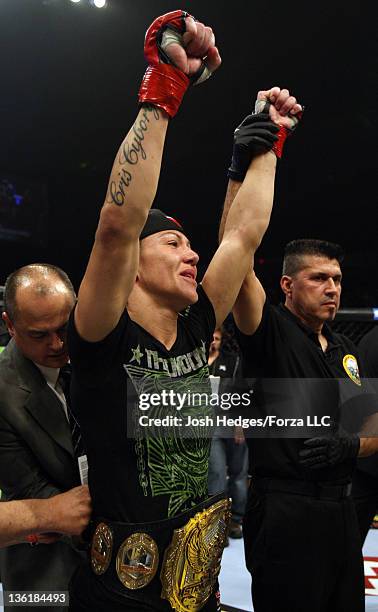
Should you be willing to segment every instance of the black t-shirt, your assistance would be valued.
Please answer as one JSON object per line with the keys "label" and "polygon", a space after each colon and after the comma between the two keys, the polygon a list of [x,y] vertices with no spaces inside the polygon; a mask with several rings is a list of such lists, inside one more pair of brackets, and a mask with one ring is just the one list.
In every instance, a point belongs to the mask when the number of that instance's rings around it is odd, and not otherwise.
{"label": "black t-shirt", "polygon": [[[288,423],[294,423],[291,418],[304,420],[305,427],[268,428],[259,437],[249,438],[251,470],[255,477],[298,479],[334,482],[345,482],[350,480],[355,461],[348,461],[333,467],[320,470],[303,469],[299,463],[299,450],[303,448],[303,438],[334,433],[340,426],[349,431],[358,431],[366,417],[375,412],[374,395],[371,389],[359,376],[358,357],[355,345],[345,336],[335,333],[325,324],[322,332],[328,340],[327,351],[323,351],[316,334],[302,323],[283,305],[276,307],[267,302],[264,307],[260,325],[251,337],[238,332],[238,338],[241,348],[245,377],[255,378],[253,409],[257,416],[274,415],[281,417],[290,417]],[[306,427],[308,414],[311,423],[320,422],[322,415],[330,416],[330,429]]]}
{"label": "black t-shirt", "polygon": [[[178,515],[203,500],[207,495],[208,458],[211,434],[206,427],[195,427],[184,437],[163,429],[154,428],[154,435],[149,435],[147,430],[135,424],[141,414],[140,407],[135,401],[136,395],[156,393],[169,389],[192,391],[197,386],[208,385],[208,350],[215,326],[215,316],[213,308],[203,289],[198,286],[198,301],[178,317],[177,338],[170,351],[144,329],[131,320],[126,310],[115,329],[102,341],[95,343],[85,342],[76,332],[73,315],[70,320],[68,339],[73,372],[71,390],[73,407],[80,424],[87,451],[89,467],[89,482],[95,515],[114,520],[129,522],[148,522]],[[143,414],[163,417],[165,413],[176,413],[176,407],[166,409],[160,406]],[[198,406],[187,410],[200,414],[202,407]]]}

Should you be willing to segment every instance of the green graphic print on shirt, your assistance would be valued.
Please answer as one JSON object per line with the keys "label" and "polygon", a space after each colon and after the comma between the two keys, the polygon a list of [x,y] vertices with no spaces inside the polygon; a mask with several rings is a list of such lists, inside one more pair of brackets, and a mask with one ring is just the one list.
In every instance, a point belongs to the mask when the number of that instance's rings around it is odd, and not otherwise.
{"label": "green graphic print on shirt", "polygon": [[212,416],[212,409],[206,400],[210,393],[209,376],[204,342],[202,346],[189,353],[169,358],[161,358],[156,351],[137,347],[132,349],[133,357],[124,367],[138,395],[145,394],[160,393],[165,390],[169,393],[172,389],[175,394],[189,394],[192,401],[193,393],[200,393],[195,402],[190,401],[179,410],[175,405],[162,405],[150,407],[146,413],[141,412],[138,406],[132,412],[139,481],[145,496],[168,496],[167,518],[173,517],[192,507],[207,495],[207,485],[208,463],[211,439],[211,426],[207,425],[172,427],[140,427],[138,418],[145,413],[152,419],[179,416],[185,424],[189,416],[201,417]]}

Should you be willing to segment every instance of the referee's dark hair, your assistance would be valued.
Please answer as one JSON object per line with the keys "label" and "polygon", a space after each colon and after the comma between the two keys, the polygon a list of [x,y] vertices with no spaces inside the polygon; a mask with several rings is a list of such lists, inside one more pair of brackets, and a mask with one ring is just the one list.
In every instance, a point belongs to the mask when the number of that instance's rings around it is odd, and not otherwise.
{"label": "referee's dark hair", "polygon": [[51,264],[45,263],[37,263],[24,266],[11,273],[6,280],[4,291],[4,310],[11,321],[15,321],[17,314],[17,301],[16,297],[17,289],[33,281],[35,282],[35,291],[44,296],[52,291],[50,280],[54,279],[61,281],[66,288],[68,292],[72,294],[73,303],[76,301],[76,295],[72,284],[67,274],[60,268]]}
{"label": "referee's dark hair", "polygon": [[315,256],[324,257],[331,260],[336,259],[340,265],[344,258],[343,250],[340,245],[323,240],[311,239],[298,239],[290,242],[285,246],[282,275],[293,276],[299,272],[304,266],[304,256]]}

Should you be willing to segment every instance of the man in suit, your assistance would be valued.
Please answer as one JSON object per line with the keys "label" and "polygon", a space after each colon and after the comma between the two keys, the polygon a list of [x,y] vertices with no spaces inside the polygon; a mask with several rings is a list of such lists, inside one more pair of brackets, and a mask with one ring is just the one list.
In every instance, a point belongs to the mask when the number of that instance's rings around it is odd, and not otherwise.
{"label": "man in suit", "polygon": [[[71,282],[63,271],[49,264],[34,264],[23,267],[10,275],[5,285],[3,317],[12,340],[0,356],[0,486],[7,501],[26,498],[48,498],[80,484],[78,464],[74,451],[69,418],[69,409],[59,377],[60,370],[68,361],[66,342],[66,325],[76,298]],[[1,577],[4,590],[67,590],[70,577],[81,560],[81,554],[74,547],[70,538],[53,537],[41,535],[38,541],[47,545],[33,546],[28,543],[11,546],[1,552]]]}

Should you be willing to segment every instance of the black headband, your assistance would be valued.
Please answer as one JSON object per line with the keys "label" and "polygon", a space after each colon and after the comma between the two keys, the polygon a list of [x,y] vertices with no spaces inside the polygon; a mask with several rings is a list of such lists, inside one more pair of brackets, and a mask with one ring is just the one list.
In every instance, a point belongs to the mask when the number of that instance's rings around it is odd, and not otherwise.
{"label": "black headband", "polygon": [[174,230],[184,232],[182,225],[172,217],[168,216],[159,209],[154,209],[149,211],[148,217],[145,224],[143,229],[140,235],[140,240],[141,240],[155,233],[168,230]]}

